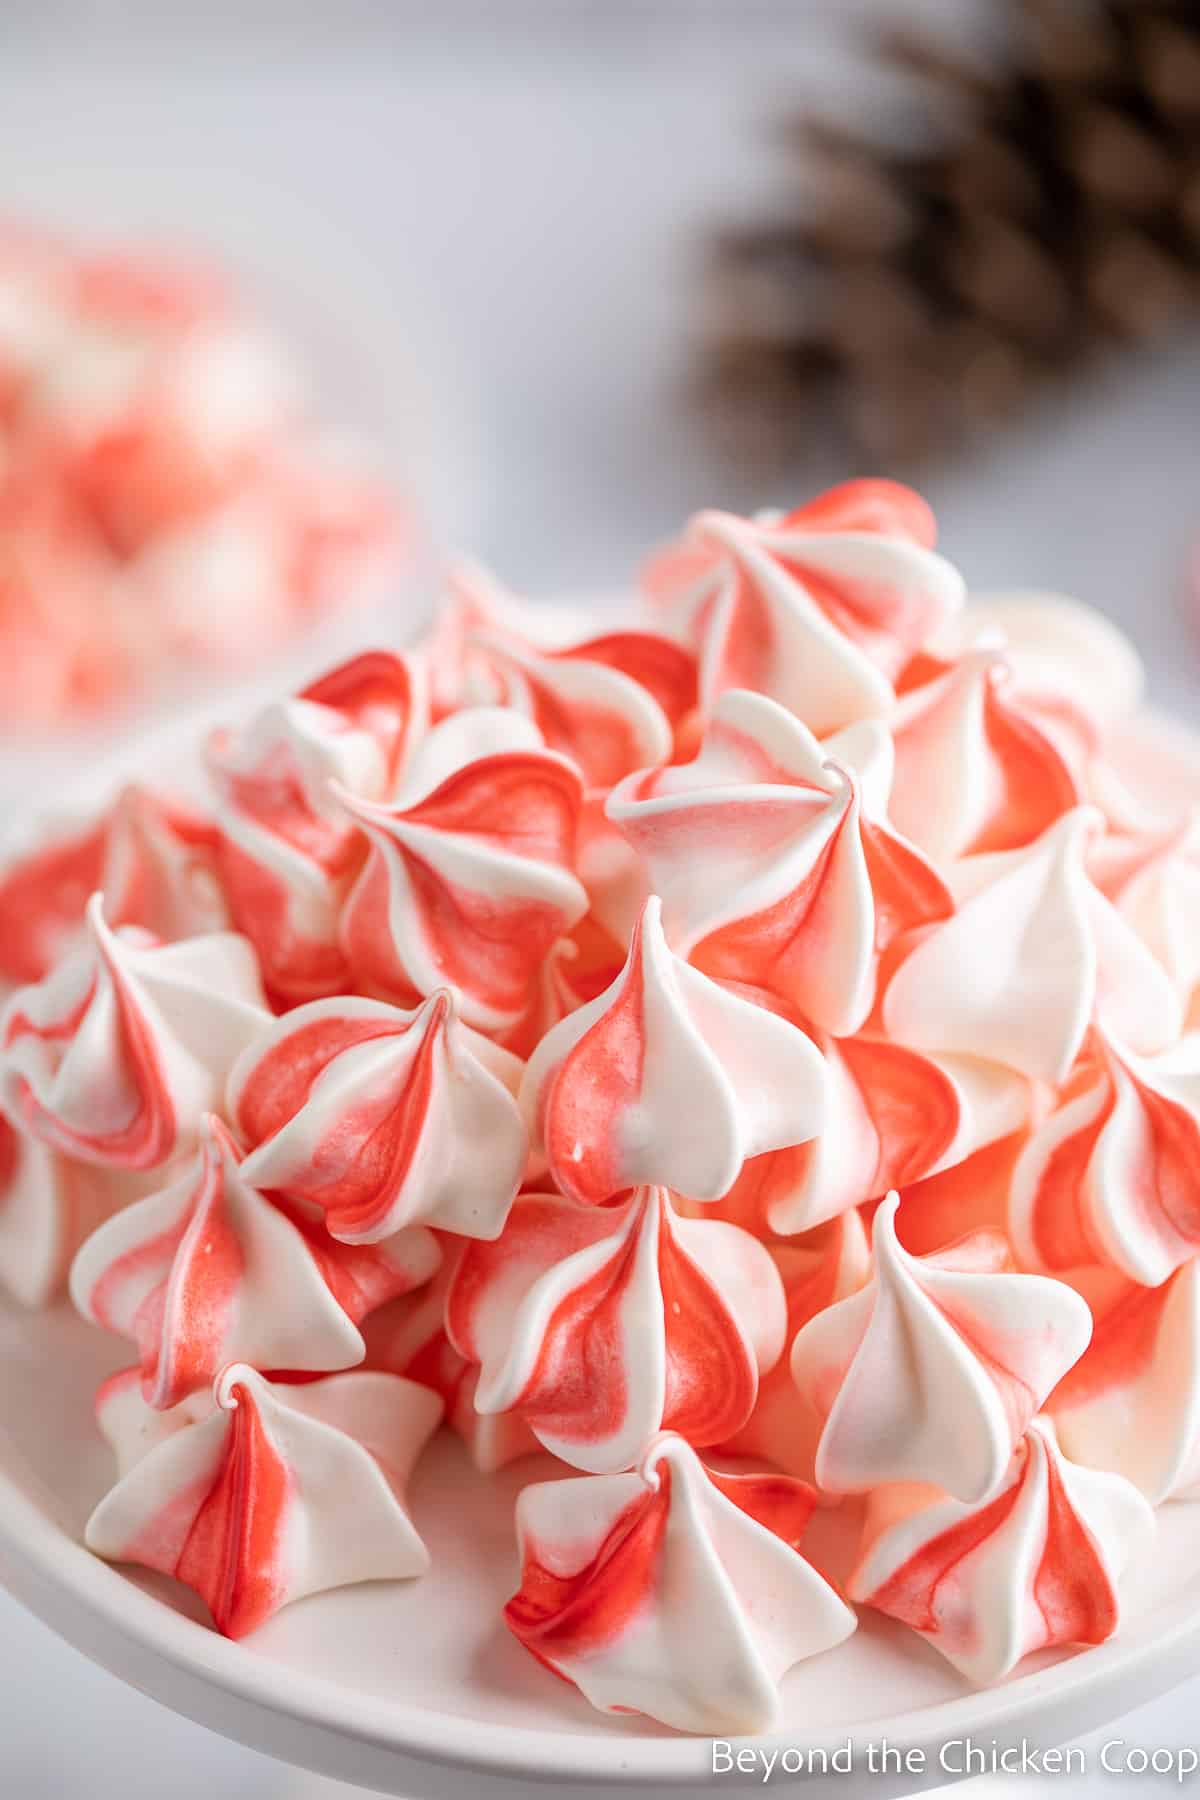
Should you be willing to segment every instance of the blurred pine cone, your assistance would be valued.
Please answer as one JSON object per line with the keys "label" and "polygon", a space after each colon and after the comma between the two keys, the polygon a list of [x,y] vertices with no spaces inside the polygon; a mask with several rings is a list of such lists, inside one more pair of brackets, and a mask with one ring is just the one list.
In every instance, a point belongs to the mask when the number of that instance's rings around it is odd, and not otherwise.
{"label": "blurred pine cone", "polygon": [[783,463],[836,427],[859,458],[897,468],[958,446],[1024,406],[1034,392],[1118,342],[1158,337],[1200,301],[1200,0],[996,0],[1003,20],[1013,24],[1007,52],[993,67],[959,60],[938,45],[897,32],[875,41],[874,53],[904,74],[928,101],[925,116],[950,121],[937,144],[899,147],[803,116],[785,122],[785,140],[818,176],[819,203],[804,214],[722,231],[712,245],[706,291],[709,319],[698,378],[699,397],[732,452],[761,464]]}

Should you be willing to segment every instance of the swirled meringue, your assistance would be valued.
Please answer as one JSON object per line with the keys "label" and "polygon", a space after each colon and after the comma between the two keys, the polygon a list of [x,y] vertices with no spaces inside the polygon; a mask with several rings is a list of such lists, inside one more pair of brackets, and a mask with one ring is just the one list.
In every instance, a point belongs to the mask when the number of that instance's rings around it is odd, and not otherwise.
{"label": "swirled meringue", "polygon": [[245,1361],[262,1370],[328,1372],[361,1362],[365,1346],[357,1325],[370,1309],[429,1280],[441,1258],[433,1234],[419,1229],[398,1233],[376,1248],[349,1248],[332,1240],[320,1227],[244,1179],[241,1153],[220,1121],[210,1116],[205,1122],[198,1159],[170,1186],[120,1211],[88,1239],[75,1259],[71,1274],[72,1300],[82,1316],[137,1343],[146,1401],[156,1408],[171,1408],[193,1391],[209,1388],[227,1363]]}
{"label": "swirled meringue", "polygon": [[520,1587],[505,1609],[505,1621],[524,1646],[555,1672],[574,1683],[599,1711],[637,1711],[681,1730],[703,1733],[758,1731],[770,1726],[777,1714],[777,1682],[789,1667],[842,1641],[855,1630],[855,1616],[797,1549],[813,1505],[811,1489],[783,1475],[724,1476],[707,1469],[682,1439],[666,1433],[650,1442],[632,1472],[540,1483],[522,1490],[516,1512],[522,1566]]}
{"label": "swirled meringue", "polygon": [[479,1369],[454,1349],[445,1331],[445,1306],[457,1264],[457,1251],[447,1239],[439,1273],[426,1286],[380,1308],[365,1321],[366,1365],[407,1377],[435,1390],[443,1399],[445,1422],[463,1442],[476,1469],[489,1474],[526,1455],[542,1451],[527,1423],[516,1412],[480,1413],[475,1406]]}
{"label": "swirled meringue", "polygon": [[965,1161],[979,1149],[1018,1130],[1030,1116],[1031,1084],[1022,1076],[997,1064],[966,1056],[930,1057],[875,1036],[836,1039],[814,1031],[812,1037],[824,1060],[827,1098],[824,1127],[808,1142],[751,1159],[719,1205],[719,1214],[762,1235],[804,1232],[894,1188],[908,1188]]}
{"label": "swirled meringue", "polygon": [[818,1486],[833,1494],[864,1492],[887,1482],[931,1483],[968,1502],[981,1500],[998,1487],[1023,1432],[1060,1377],[1080,1357],[1091,1336],[1091,1314],[1076,1291],[1050,1278],[1010,1272],[1004,1239],[980,1234],[923,1259],[908,1256],[895,1236],[896,1195],[876,1210],[873,1233],[874,1278],[866,1288],[808,1321],[791,1346],[791,1373],[807,1404],[826,1415],[815,1462]]}
{"label": "swirled meringue", "polygon": [[193,806],[144,786],[130,785],[101,818],[79,823],[47,825],[11,850],[0,873],[0,978],[22,984],[38,981],[82,939],[84,908],[92,892],[104,891],[107,921],[114,926],[137,924],[168,941],[229,927],[229,918],[216,869],[216,827]]}
{"label": "swirled meringue", "polygon": [[890,721],[897,761],[889,808],[892,822],[911,841],[940,862],[974,854],[1018,849],[1031,842],[1082,799],[1078,783],[1052,738],[1008,696],[1012,677],[1001,651],[978,648],[949,663],[929,656],[919,659],[919,680],[910,664],[907,686]]}
{"label": "swirled meringue", "polygon": [[1037,1419],[1016,1450],[1000,1491],[982,1504],[959,1502],[932,1488],[915,1485],[881,1488],[869,1500],[860,1560],[848,1583],[849,1596],[911,1626],[976,1685],[998,1681],[1033,1651],[1057,1646],[1101,1643],[1114,1634],[1119,1618],[1117,1583],[1133,1552],[1149,1539],[1154,1527],[1153,1513],[1139,1492],[1121,1477],[1080,1468],[1061,1456],[1049,1426]]}
{"label": "swirled meringue", "polygon": [[[233,1639],[245,1636],[286,1604],[315,1592],[365,1580],[413,1577],[424,1572],[430,1559],[404,1507],[404,1491],[412,1468],[438,1422],[442,1403],[428,1388],[376,1371],[348,1371],[304,1384],[271,1383],[245,1365],[234,1364],[221,1373],[214,1388],[215,1407],[198,1419],[189,1405],[159,1415],[152,1442],[93,1511],[86,1530],[87,1546],[106,1560],[137,1563],[173,1576],[196,1591],[208,1606],[217,1629]],[[101,1430],[135,1432],[137,1409],[128,1383],[100,1393]],[[176,1428],[161,1436],[168,1420]]]}
{"label": "swirled meringue", "polygon": [[519,1197],[503,1234],[494,1244],[471,1243],[464,1250],[446,1304],[446,1328],[454,1348],[481,1368],[474,1402],[481,1413],[519,1412],[545,1447],[577,1468],[604,1473],[627,1468],[655,1430],[672,1428],[697,1445],[720,1442],[744,1425],[756,1398],[759,1371],[776,1363],[784,1345],[785,1305],[779,1276],[766,1249],[746,1232],[722,1221],[679,1218],[662,1188],[640,1188],[610,1207],[584,1207],[550,1194]]}
{"label": "swirled meringue", "polygon": [[64,1282],[71,1260],[81,1243],[100,1222],[130,1198],[128,1179],[118,1180],[109,1172],[75,1162],[19,1130],[0,1114],[0,1286],[26,1307],[39,1308],[56,1296]]}
{"label": "swirled meringue", "polygon": [[652,897],[645,906],[620,977],[597,999],[577,1009],[549,1032],[525,1067],[520,1099],[538,1150],[544,1149],[551,1175],[561,1191],[581,1203],[597,1203],[642,1182],[666,1185],[691,1198],[714,1201],[727,1192],[749,1157],[814,1136],[824,1120],[825,1084],[821,1056],[807,1036],[785,1018],[719,985],[672,954],[663,935],[660,902]]}
{"label": "swirled meringue", "polygon": [[335,780],[347,793],[382,800],[392,792],[413,740],[422,729],[425,701],[414,664],[388,651],[364,653],[328,673],[293,698],[267,706],[241,732],[218,731],[209,742],[208,768],[217,796],[221,872],[234,922],[256,945],[268,989],[291,1003],[321,996],[348,985],[348,970],[338,939],[341,909],[363,857],[362,834],[332,791]]}
{"label": "swirled meringue", "polygon": [[102,896],[96,894],[87,907],[87,943],[39,984],[16,991],[0,1023],[0,1100],[11,1117],[46,1143],[84,1161],[131,1169],[156,1168],[193,1143],[204,1114],[219,1106],[230,1065],[268,1022],[253,951],[244,937],[219,932],[163,946],[133,927],[114,933],[104,921]]}
{"label": "swirled meringue", "polygon": [[1097,1261],[1118,1268],[1134,1281],[1156,1286],[1200,1250],[1200,1034],[1192,1033],[1160,1057],[1138,1058],[1098,1030],[1057,1107],[1029,1137],[1013,1173],[1009,1230],[1019,1254],[1029,1265],[1058,1271]]}
{"label": "swirled meringue", "polygon": [[606,808],[646,864],[651,884],[663,899],[665,929],[673,947],[710,975],[754,984],[782,997],[823,1029],[845,1036],[859,1029],[873,1006],[878,959],[896,934],[947,916],[954,906],[942,879],[924,857],[882,822],[891,780],[891,742],[884,727],[865,722],[820,745],[801,722],[761,695],[735,689],[721,696],[695,761],[677,767],[645,771],[620,784]]}
{"label": "swirled meringue", "polygon": [[330,1233],[347,1243],[374,1244],[407,1226],[429,1224],[469,1236],[497,1236],[526,1167],[527,1137],[515,1098],[521,1067],[519,1060],[461,1023],[451,994],[442,991],[411,1013],[352,995],[313,1002],[277,1020],[251,1043],[230,1074],[229,1112],[250,1151],[242,1170],[243,1180],[321,1209]]}
{"label": "swirled meringue", "polygon": [[928,507],[911,491],[886,481],[853,481],[831,490],[790,513],[745,519],[721,512],[701,512],[691,520],[681,546],[656,558],[646,576],[652,595],[675,608],[699,649],[701,703],[707,713],[726,688],[753,688],[800,716],[818,737],[891,709],[894,682],[913,654],[942,629],[963,602],[963,582],[955,569],[932,550],[937,530]]}
{"label": "swirled meringue", "polygon": [[400,797],[391,806],[341,794],[348,816],[366,833],[371,849],[342,914],[341,945],[360,986],[405,1003],[443,987],[453,988],[468,1024],[493,1032],[512,1027],[527,1009],[542,964],[553,943],[586,914],[589,900],[572,867],[583,789],[572,764],[544,748],[537,727],[520,716],[498,708],[476,708],[454,715],[433,729],[417,753]]}
{"label": "swirled meringue", "polygon": [[1160,827],[1130,831],[1112,829],[1092,846],[1088,861],[1089,876],[1154,955],[1190,1008],[1200,984],[1200,936],[1193,923],[1200,914],[1200,811],[1199,807]]}
{"label": "swirled meringue", "polygon": [[[781,1278],[787,1307],[786,1340],[790,1345],[806,1322],[864,1288],[870,1276],[870,1249],[862,1214],[852,1208],[798,1239],[767,1244]],[[798,1389],[792,1377],[788,1356],[760,1376],[757,1402],[746,1424],[720,1447],[726,1455],[764,1460],[809,1483],[815,1483],[815,1457],[825,1418]]]}
{"label": "swirled meringue", "polygon": [[[1152,1505],[1200,1496],[1200,1266],[1194,1257],[1156,1288],[1118,1281],[1102,1295],[1090,1295],[1096,1322],[1092,1342],[1082,1358],[1060,1382],[1047,1403],[1065,1453],[1085,1467],[1111,1471],[1131,1481]],[[1094,1275],[1087,1285],[1094,1290],[1101,1283]]]}
{"label": "swirled meringue", "polygon": [[1084,861],[1088,844],[1102,823],[1094,809],[1083,807],[1068,812],[1025,849],[965,859],[950,874],[958,909],[953,917],[933,927],[901,963],[885,991],[882,1020],[892,1038],[930,1053],[973,1053],[1052,1084],[1063,1081],[1072,1067],[1093,1017],[1142,1054],[1162,1049],[1178,1037],[1183,1019],[1179,998],[1163,970],[1119,914],[1087,878]]}

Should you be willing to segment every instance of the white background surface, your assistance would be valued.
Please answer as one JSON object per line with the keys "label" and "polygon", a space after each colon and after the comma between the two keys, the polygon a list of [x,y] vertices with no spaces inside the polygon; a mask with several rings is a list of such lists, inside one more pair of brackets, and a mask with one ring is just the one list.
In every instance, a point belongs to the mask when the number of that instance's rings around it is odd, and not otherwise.
{"label": "white background surface", "polygon": [[[858,104],[831,26],[866,4],[630,4],[331,5],[217,0],[202,8],[10,2],[0,13],[0,177],[5,208],[113,236],[155,237],[210,247],[228,257],[298,331],[316,361],[320,384],[413,470],[445,528],[529,589],[610,587],[692,506],[729,497],[675,402],[698,222],[779,188],[782,176],[752,129],[766,102],[801,82],[841,103]],[[976,586],[1041,585],[1076,591],[1117,616],[1142,642],[1157,698],[1195,716],[1200,695],[1200,645],[1181,602],[1185,547],[1200,534],[1200,342],[1192,339],[1125,369],[926,487],[941,516],[944,546]],[[0,1598],[0,1796],[188,1800],[217,1791],[254,1800],[302,1792],[301,1778],[182,1723],[85,1664]],[[1123,1724],[1121,1734],[1149,1746],[1200,1740],[1200,1683]],[[1171,1788],[1093,1774],[1086,1786],[1134,1794]],[[994,1791],[1015,1796],[1027,1787],[1014,1776]]]}

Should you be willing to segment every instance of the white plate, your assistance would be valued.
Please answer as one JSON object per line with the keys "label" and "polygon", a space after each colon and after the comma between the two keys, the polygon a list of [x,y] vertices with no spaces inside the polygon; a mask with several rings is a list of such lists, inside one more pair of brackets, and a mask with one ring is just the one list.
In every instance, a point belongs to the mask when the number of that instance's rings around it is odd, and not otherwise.
{"label": "white plate", "polygon": [[[473,1472],[458,1442],[443,1433],[420,1465],[410,1493],[415,1520],[433,1553],[433,1571],[419,1582],[373,1584],[315,1597],[287,1609],[243,1644],[230,1644],[205,1627],[190,1597],[173,1583],[106,1567],[79,1546],[86,1513],[112,1479],[109,1455],[91,1424],[91,1395],[102,1376],[128,1360],[127,1347],[90,1329],[62,1306],[36,1317],[0,1306],[0,1574],[13,1593],[79,1649],[164,1704],[257,1749],[345,1780],[419,1800],[470,1794],[489,1800],[528,1795],[531,1778],[583,1795],[621,1784],[625,1796],[705,1783],[711,1792],[747,1791],[747,1773],[712,1780],[712,1747],[634,1718],[602,1717],[519,1648],[498,1619],[516,1576],[510,1512],[518,1488],[541,1472],[533,1458],[487,1480]],[[779,1732],[746,1743],[757,1752],[788,1749],[806,1759],[852,1741],[854,1772],[835,1779],[840,1800],[897,1793],[943,1781],[938,1749],[955,1739],[1048,1746],[1094,1729],[1200,1670],[1200,1505],[1163,1508],[1155,1548],[1124,1582],[1125,1621],[1115,1641],[1081,1653],[1034,1658],[1003,1686],[971,1692],[934,1651],[897,1625],[869,1616],[849,1643],[794,1670],[784,1682]],[[1197,779],[1195,740],[1159,725],[1140,730],[1136,753],[1155,786]],[[868,1768],[867,1747],[884,1741],[925,1753],[925,1770],[883,1777]],[[846,1523],[827,1513],[815,1528],[835,1559]]]}

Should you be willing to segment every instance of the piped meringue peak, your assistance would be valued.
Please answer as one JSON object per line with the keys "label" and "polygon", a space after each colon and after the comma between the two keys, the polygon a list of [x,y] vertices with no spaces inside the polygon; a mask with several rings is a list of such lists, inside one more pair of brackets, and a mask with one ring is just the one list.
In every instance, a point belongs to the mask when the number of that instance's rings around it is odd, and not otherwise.
{"label": "piped meringue peak", "polygon": [[973,1681],[1000,1679],[1030,1650],[1099,1641],[1117,1626],[1117,1579],[1158,1503],[1200,1495],[1200,1035],[1195,764],[1138,749],[1136,655],[1082,605],[1031,595],[968,605],[922,499],[893,482],[863,480],[780,515],[701,513],[647,571],[648,607],[533,606],[468,563],[449,570],[447,604],[420,645],[369,650],[213,735],[190,767],[147,770],[106,805],[9,835],[0,867],[0,1283],[31,1305],[68,1283],[78,1311],[134,1348],[96,1402],[118,1478],[87,1527],[92,1548],[189,1582],[227,1634],[248,1633],[291,1599],[348,1581],[418,1576],[428,1559],[404,1507],[405,1479],[441,1417],[466,1447],[460,1479],[479,1481],[532,1454],[561,1466],[519,1498],[520,1587],[504,1613],[517,1640],[597,1706],[711,1734],[764,1729],[790,1664],[838,1645],[855,1617],[798,1548],[814,1504],[866,1519],[853,1597],[924,1635]]}
{"label": "piped meringue peak", "polygon": [[697,1200],[717,1200],[734,1184],[747,1158],[813,1137],[824,1124],[825,1078],[821,1056],[809,1037],[778,1014],[751,1002],[692,968],[670,950],[663,932],[660,900],[653,896],[644,906],[622,974],[598,999],[577,1009],[549,1032],[527,1065],[521,1088],[522,1107],[554,1180],[564,1194],[582,1203],[599,1203],[638,1183],[661,1184]]}

